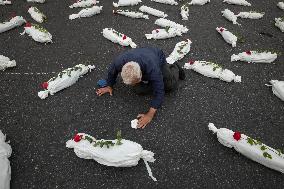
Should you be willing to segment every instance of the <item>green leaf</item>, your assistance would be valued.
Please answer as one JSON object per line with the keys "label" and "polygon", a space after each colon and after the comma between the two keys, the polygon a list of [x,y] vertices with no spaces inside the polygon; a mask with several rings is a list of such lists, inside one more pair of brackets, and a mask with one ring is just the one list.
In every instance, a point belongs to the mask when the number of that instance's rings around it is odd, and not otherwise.
{"label": "green leaf", "polygon": [[279,157],[282,153],[283,154],[281,150],[282,149],[276,149],[278,153]]}
{"label": "green leaf", "polygon": [[263,156],[266,158],[272,159],[272,157],[269,153],[265,152],[264,151]]}
{"label": "green leaf", "polygon": [[116,139],[117,139],[116,145],[121,145],[122,144],[121,139],[122,141],[121,131],[120,129],[117,133]]}
{"label": "green leaf", "polygon": [[265,146],[261,146],[260,150],[261,149],[263,151],[267,149]]}
{"label": "green leaf", "polygon": [[87,136],[85,136],[85,140],[88,140],[91,144],[93,141],[93,139],[91,137]]}
{"label": "green leaf", "polygon": [[251,145],[256,145],[257,143],[258,142],[254,141],[255,140],[249,137],[247,139],[247,143],[249,143]]}

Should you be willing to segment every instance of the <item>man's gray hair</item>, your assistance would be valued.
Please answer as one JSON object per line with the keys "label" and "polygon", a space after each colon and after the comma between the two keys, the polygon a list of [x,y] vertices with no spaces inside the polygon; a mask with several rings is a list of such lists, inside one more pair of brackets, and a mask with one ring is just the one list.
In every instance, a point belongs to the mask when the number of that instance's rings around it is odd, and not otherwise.
{"label": "man's gray hair", "polygon": [[142,77],[142,73],[139,64],[136,62],[132,61],[127,63],[122,67],[121,76],[122,78],[124,83],[128,85],[130,84],[134,84],[140,82]]}

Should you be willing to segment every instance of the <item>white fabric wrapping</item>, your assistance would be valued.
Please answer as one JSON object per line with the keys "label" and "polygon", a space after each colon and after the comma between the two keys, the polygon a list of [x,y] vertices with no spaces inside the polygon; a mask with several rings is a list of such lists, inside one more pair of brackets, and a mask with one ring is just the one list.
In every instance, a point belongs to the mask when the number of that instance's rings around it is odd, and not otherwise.
{"label": "white fabric wrapping", "polygon": [[0,55],[0,71],[3,70],[3,71],[7,68],[11,67],[15,67],[16,65],[16,61],[14,60],[10,60],[9,58],[2,55]]}
{"label": "white fabric wrapping", "polygon": [[275,18],[275,26],[279,28],[283,33],[284,31],[284,19],[280,18]]}
{"label": "white fabric wrapping", "polygon": [[114,3],[113,1],[113,6],[115,7],[128,6],[132,6],[137,5],[143,1],[140,0],[119,0],[118,3]]}
{"label": "white fabric wrapping", "polygon": [[173,51],[169,56],[169,57],[166,58],[167,63],[172,64],[177,61],[182,59],[190,50],[191,44],[192,43],[188,38],[186,41],[182,41],[177,43],[175,46],[174,50]]}
{"label": "white fabric wrapping", "polygon": [[185,63],[184,68],[187,69],[191,69],[207,77],[214,78],[218,78],[223,81],[230,82],[232,81],[237,82],[241,82],[241,76],[236,75],[231,71],[227,69],[223,69],[217,64],[209,62],[203,61],[196,61],[189,63]]}
{"label": "white fabric wrapping", "polygon": [[222,1],[225,2],[229,4],[239,5],[246,6],[251,6],[251,4],[245,0],[226,0]]}
{"label": "white fabric wrapping", "polygon": [[203,5],[210,2],[210,0],[193,0],[188,4],[193,5]]}
{"label": "white fabric wrapping", "polygon": [[155,24],[160,26],[163,27],[171,27],[176,28],[182,31],[182,33],[187,33],[188,31],[187,27],[180,24],[178,24],[172,21],[168,20],[164,18],[160,18],[156,20],[155,23]]}
{"label": "white fabric wrapping", "polygon": [[2,23],[0,23],[0,33],[10,30],[18,26],[20,26],[26,22],[26,21],[23,17],[19,16],[14,16],[16,17],[13,17],[10,21]]}
{"label": "white fabric wrapping", "polygon": [[77,2],[76,2],[69,6],[69,8],[81,8],[90,7],[96,5],[98,2],[99,4],[99,1],[93,0],[82,0]]}
{"label": "white fabric wrapping", "polygon": [[151,1],[164,4],[175,5],[179,5],[177,4],[179,3],[174,0],[151,0]]}
{"label": "white fabric wrapping", "polygon": [[0,0],[0,5],[11,5],[13,3],[11,1],[5,0]]}
{"label": "white fabric wrapping", "polygon": [[241,12],[237,15],[235,16],[242,18],[255,19],[259,19],[263,17],[265,13],[259,13],[251,11],[249,12]]}
{"label": "white fabric wrapping", "polygon": [[[273,169],[282,173],[284,173],[284,158],[283,154],[278,153],[277,150],[274,149],[264,144],[254,144],[252,145],[247,142],[248,136],[241,134],[241,139],[239,140],[235,140],[233,136],[234,132],[233,131],[226,128],[222,128],[218,129],[215,127],[213,123],[209,123],[208,127],[213,133],[217,133],[217,137],[219,142],[223,145],[230,148],[233,148],[240,153],[248,158],[261,164],[269,168]],[[263,157],[265,152],[270,154],[272,159],[271,159],[267,157]],[[265,150],[261,150],[262,145]]]}
{"label": "white fabric wrapping", "polygon": [[138,123],[138,119],[135,119],[131,121],[131,127],[135,129],[137,129]]}
{"label": "white fabric wrapping", "polygon": [[223,10],[225,11],[221,11],[222,15],[223,16],[230,21],[234,23],[232,24],[236,24],[240,25],[241,24],[237,23],[237,17],[233,12],[228,9]]}
{"label": "white fabric wrapping", "polygon": [[10,161],[7,159],[11,156],[12,152],[12,149],[10,145],[6,142],[5,143],[6,137],[2,132],[0,129],[0,189],[10,189],[11,172]]}
{"label": "white fabric wrapping", "polygon": [[90,8],[81,9],[83,10],[79,11],[79,13],[75,14],[69,15],[69,19],[72,20],[78,18],[90,17],[92,16],[100,13],[103,7],[104,6],[94,6]]}
{"label": "white fabric wrapping", "polygon": [[145,34],[146,38],[149,39],[163,39],[170,38],[178,36],[182,36],[182,32],[178,29],[174,28],[169,28],[168,30],[166,29],[156,29],[152,31],[152,34]]}
{"label": "white fabric wrapping", "polygon": [[40,23],[44,22],[44,21],[46,18],[46,16],[39,11],[36,7],[30,7],[28,10],[28,12],[34,20]]}
{"label": "white fabric wrapping", "polygon": [[[144,150],[141,145],[132,141],[123,139],[121,140],[122,144],[118,145],[110,146],[108,149],[106,146],[100,147],[101,146],[94,147],[94,143],[102,140],[95,140],[92,136],[93,141],[91,144],[90,141],[84,139],[86,135],[89,137],[91,136],[84,133],[79,133],[76,135],[82,135],[82,140],[76,143],[73,139],[66,141],[66,148],[74,148],[74,152],[79,158],[88,159],[93,159],[102,165],[118,167],[128,167],[137,166],[139,159],[143,159],[146,165],[147,170],[150,177],[155,181],[157,181],[157,179],[153,177],[151,170],[147,162],[153,162],[155,161],[154,157],[154,153],[150,151]],[[116,140],[107,140],[115,143],[116,143]]]}
{"label": "white fabric wrapping", "polygon": [[168,15],[161,11],[153,8],[142,5],[139,9],[139,11],[152,15],[157,17],[161,17],[164,18],[168,16]]}
{"label": "white fabric wrapping", "polygon": [[132,48],[136,48],[137,46],[132,40],[132,39],[128,37],[124,34],[118,32],[111,28],[107,28],[103,29],[103,33],[102,31],[104,37],[115,43],[117,43],[123,46],[131,46]]}
{"label": "white fabric wrapping", "polygon": [[253,62],[258,63],[270,63],[274,61],[277,57],[277,53],[265,52],[249,51],[249,54],[248,52],[244,52],[240,53],[237,55],[233,54],[231,57],[231,61],[244,61],[249,63]]}
{"label": "white fabric wrapping", "polygon": [[281,9],[284,10],[284,2],[278,2],[277,6]]}
{"label": "white fabric wrapping", "polygon": [[113,9],[113,13],[122,15],[132,18],[138,18],[149,19],[148,15],[144,15],[143,13],[131,11],[125,10],[118,10],[114,11]]}
{"label": "white fabric wrapping", "polygon": [[269,82],[272,84],[272,88],[273,94],[274,94],[283,101],[284,101],[284,81],[272,80]]}
{"label": "white fabric wrapping", "polygon": [[40,3],[44,3],[46,1],[44,0],[27,0],[27,2]]}
{"label": "white fabric wrapping", "polygon": [[38,42],[43,43],[51,43],[52,41],[52,36],[49,32],[45,32],[41,31],[38,29],[33,25],[30,27],[24,27],[25,29],[23,33],[20,34],[22,35],[26,34],[25,33],[32,37],[32,39]]}
{"label": "white fabric wrapping", "polygon": [[189,9],[188,4],[183,4],[185,5],[181,6],[180,13],[183,21],[184,20],[188,20],[189,13]]}
{"label": "white fabric wrapping", "polygon": [[237,37],[238,36],[236,36],[230,32],[225,28],[221,27],[217,27],[216,29],[218,33],[220,33],[225,41],[230,44],[233,46],[231,47],[236,47]]}
{"label": "white fabric wrapping", "polygon": [[[72,85],[77,82],[77,80],[89,71],[90,71],[95,68],[95,66],[89,65],[88,66],[81,64],[79,64],[74,67],[63,70],[61,78],[59,73],[57,76],[57,77],[51,79],[47,82],[48,84],[47,89],[43,91],[38,92],[38,96],[42,99],[44,99],[48,97],[48,94],[53,95],[59,91],[60,91]],[[81,69],[73,70],[72,71],[70,70],[76,67],[78,68],[82,68]],[[70,72],[69,74],[68,76],[68,72]]]}

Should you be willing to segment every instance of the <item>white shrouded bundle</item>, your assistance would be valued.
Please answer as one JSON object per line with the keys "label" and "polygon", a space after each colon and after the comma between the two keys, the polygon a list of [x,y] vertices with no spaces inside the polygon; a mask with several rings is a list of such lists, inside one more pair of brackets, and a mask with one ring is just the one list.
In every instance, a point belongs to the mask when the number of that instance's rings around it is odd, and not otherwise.
{"label": "white shrouded bundle", "polygon": [[277,6],[281,9],[284,10],[284,2],[278,2]]}
{"label": "white shrouded bundle", "polygon": [[74,67],[66,69],[61,72],[55,77],[52,78],[48,81],[43,83],[42,86],[42,87],[46,90],[38,92],[38,96],[42,99],[44,99],[48,97],[48,94],[53,95],[59,91],[60,91],[72,85],[77,82],[78,79],[90,71],[95,68],[95,66],[89,65],[88,66],[81,64],[79,64],[75,66]]}
{"label": "white shrouded bundle", "polygon": [[44,0],[27,0],[27,2],[40,3],[44,3],[46,1]]}
{"label": "white shrouded bundle", "polygon": [[139,128],[138,127],[138,119],[135,119],[131,121],[131,127],[135,129]]}
{"label": "white shrouded bundle", "polygon": [[190,61],[189,63],[185,63],[184,68],[187,69],[191,69],[207,77],[213,78],[217,78],[223,81],[230,82],[232,81],[237,82],[241,82],[241,76],[236,75],[231,71],[227,69],[221,69],[223,68],[219,65],[211,62],[201,61]]}
{"label": "white shrouded bundle", "polygon": [[152,34],[145,34],[146,38],[149,39],[162,39],[171,38],[177,36],[182,36],[182,32],[178,29],[174,28],[170,28],[166,29],[156,29],[152,31]]}
{"label": "white shrouded bundle", "polygon": [[168,15],[163,12],[153,8],[142,5],[139,9],[139,11],[152,15],[157,17],[161,17],[164,18],[168,16]]}
{"label": "white shrouded bundle", "polygon": [[187,33],[188,31],[187,27],[180,24],[178,24],[172,21],[168,20],[164,18],[160,18],[156,20],[155,23],[157,25],[158,25],[162,27],[170,27],[178,29],[182,31],[182,33]]}
{"label": "white shrouded bundle", "polygon": [[[278,97],[283,101],[284,101],[284,81],[272,80],[270,82],[272,85],[271,84],[273,93],[274,94]],[[269,86],[271,85],[266,85]]]}
{"label": "white shrouded bundle", "polygon": [[183,4],[185,5],[181,6],[180,13],[183,21],[184,20],[188,20],[189,13],[189,9],[188,4]]}
{"label": "white shrouded bundle", "polygon": [[28,12],[34,20],[40,23],[44,22],[44,19],[45,21],[47,17],[35,7],[30,7],[28,10]]}
{"label": "white shrouded bundle", "polygon": [[0,33],[10,30],[18,26],[20,26],[26,22],[26,21],[23,17],[19,16],[14,16],[16,17],[13,17],[10,21],[2,23],[0,23]]}
{"label": "white shrouded bundle", "polygon": [[213,123],[209,123],[208,127],[213,133],[217,133],[217,137],[219,142],[223,145],[230,148],[234,148],[235,150],[248,158],[261,164],[269,168],[273,169],[282,173],[284,173],[284,157],[283,153],[279,150],[276,150],[266,145],[261,142],[251,138],[250,137],[240,133],[241,132],[233,132],[233,131],[226,128],[222,128],[218,129],[215,127]]}
{"label": "white shrouded bundle", "polygon": [[30,36],[36,41],[42,43],[47,43],[52,42],[52,36],[47,30],[40,26],[36,24],[33,24],[27,23],[25,27],[23,28],[25,29],[23,33],[20,34],[23,35],[26,33]]}
{"label": "white shrouded bundle", "polygon": [[90,7],[96,5],[98,2],[99,4],[99,1],[93,0],[81,0],[79,1],[78,1],[69,6],[69,8],[81,8]]}
{"label": "white shrouded bundle", "polygon": [[279,28],[283,33],[284,31],[284,19],[282,18],[275,18],[275,26]]}
{"label": "white shrouded bundle", "polygon": [[14,60],[10,60],[9,58],[2,55],[0,55],[0,71],[3,70],[3,71],[7,68],[11,67],[15,67],[16,65],[16,61]]}
{"label": "white shrouded bundle", "polygon": [[237,55],[233,54],[231,57],[231,61],[244,61],[249,63],[253,62],[258,63],[270,63],[274,61],[277,57],[277,55],[276,53],[266,52],[248,51],[240,53]]}
{"label": "white shrouded bundle", "polygon": [[239,5],[246,6],[251,6],[251,4],[245,0],[226,0],[222,1],[225,2],[229,4]]}
{"label": "white shrouded bundle", "polygon": [[92,159],[103,165],[117,167],[129,167],[136,166],[141,158],[143,160],[147,169],[149,175],[154,181],[158,181],[153,176],[150,166],[149,167],[148,162],[153,162],[155,161],[154,157],[154,153],[150,151],[144,150],[141,145],[135,142],[128,140],[123,139],[117,140],[119,139],[113,140],[97,140],[93,137],[87,134],[83,133],[78,133],[74,138],[66,142],[66,148],[74,148],[74,152],[79,158],[88,159]]}
{"label": "white shrouded bundle", "polygon": [[233,12],[228,9],[223,10],[225,11],[221,11],[222,15],[223,16],[230,21],[234,23],[232,24],[236,24],[240,25],[241,24],[237,23],[237,17]]}
{"label": "white shrouded bundle", "polygon": [[10,145],[8,143],[10,142],[5,142],[6,140],[6,135],[3,134],[1,130],[0,131],[0,171],[0,188],[3,189],[10,189],[11,172],[10,161],[7,159],[11,156],[12,152],[12,149]]}
{"label": "white shrouded bundle", "polygon": [[149,19],[148,15],[144,15],[143,13],[131,11],[125,10],[113,10],[114,15],[115,14],[118,14],[126,16],[132,18],[138,18]]}
{"label": "white shrouded bundle", "polygon": [[167,63],[172,64],[177,61],[182,59],[190,50],[191,44],[192,43],[188,38],[186,41],[182,41],[177,43],[175,46],[174,50],[173,51],[169,56],[169,57],[166,58]]}
{"label": "white shrouded bundle", "polygon": [[111,28],[107,28],[103,29],[103,33],[102,31],[104,37],[115,43],[117,43],[123,46],[131,46],[132,48],[136,48],[137,46],[132,40],[132,39],[124,34],[120,33],[115,30]]}
{"label": "white shrouded bundle", "polygon": [[72,20],[78,18],[90,17],[92,16],[100,13],[103,7],[104,6],[94,6],[90,8],[81,9],[83,10],[79,11],[79,13],[75,14],[69,15],[69,19]]}
{"label": "white shrouded bundle", "polygon": [[193,0],[188,4],[193,5],[203,5],[210,2],[210,0]]}
{"label": "white shrouded bundle", "polygon": [[113,1],[113,5],[114,7],[129,6],[133,6],[138,4],[142,2],[141,0],[119,0],[118,3],[114,3]]}
{"label": "white shrouded bundle", "polygon": [[219,31],[217,32],[221,34],[224,40],[228,43],[232,45],[232,47],[236,47],[237,37],[238,36],[236,36],[230,32],[225,28],[221,27],[217,27],[216,30]]}
{"label": "white shrouded bundle", "polygon": [[12,2],[7,0],[0,0],[0,5],[8,5],[12,4]]}
{"label": "white shrouded bundle", "polygon": [[259,19],[263,17],[265,13],[260,13],[252,11],[248,12],[241,12],[237,15],[235,16],[242,18],[255,19]]}
{"label": "white shrouded bundle", "polygon": [[178,3],[174,0],[151,0],[151,1],[164,4],[174,5],[178,5]]}

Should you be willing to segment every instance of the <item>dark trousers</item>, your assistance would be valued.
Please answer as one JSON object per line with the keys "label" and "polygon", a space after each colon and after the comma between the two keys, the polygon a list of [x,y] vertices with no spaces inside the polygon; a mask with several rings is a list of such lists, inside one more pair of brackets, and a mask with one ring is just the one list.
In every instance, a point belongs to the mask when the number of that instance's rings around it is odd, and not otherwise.
{"label": "dark trousers", "polygon": [[[179,69],[177,65],[175,64],[167,64],[167,63],[163,65],[162,70],[163,80],[164,84],[164,88],[165,92],[170,92],[176,90],[178,87],[179,73]],[[152,92],[152,88],[151,83],[147,83],[141,82],[139,83],[133,87],[136,94],[142,95],[151,94]]]}

